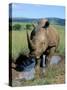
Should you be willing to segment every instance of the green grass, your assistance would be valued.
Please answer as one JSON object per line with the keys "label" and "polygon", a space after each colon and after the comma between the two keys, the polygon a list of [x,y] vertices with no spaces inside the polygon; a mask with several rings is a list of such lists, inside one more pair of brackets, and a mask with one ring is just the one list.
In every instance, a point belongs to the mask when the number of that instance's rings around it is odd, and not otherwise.
{"label": "green grass", "polygon": [[17,24],[19,23],[20,25],[25,26],[26,24],[30,24],[32,23],[28,23],[24,22],[26,23],[18,22],[13,22],[12,25]]}
{"label": "green grass", "polygon": [[[12,31],[12,56],[15,57],[18,55],[20,55],[18,54],[23,52],[26,53],[27,52],[28,53],[29,52],[27,43],[26,30],[22,30],[20,31]],[[60,43],[58,48],[59,54],[64,54],[65,44],[65,33],[64,26],[54,25],[54,26],[57,30],[59,32],[60,38]],[[26,25],[26,23],[21,23],[22,25]],[[27,30],[30,32],[31,32],[31,30]],[[11,33],[11,32],[10,31],[10,33]]]}
{"label": "green grass", "polygon": [[[64,68],[65,70],[65,65],[63,62],[58,65],[52,66],[47,67],[45,75],[46,76],[42,79],[36,79],[29,81],[17,80],[13,80],[12,84],[13,82],[13,86],[21,86],[36,85],[40,85],[53,84],[60,83],[58,84],[63,83],[64,83],[64,79],[65,77],[64,76],[65,72]],[[19,31],[12,31],[12,55],[15,59],[20,53],[28,53],[29,51],[27,43],[26,32],[26,30],[23,30]],[[60,36],[60,43],[58,49],[58,53],[63,56],[64,56],[65,48],[65,30],[64,26],[57,25],[53,25],[57,30]],[[26,25],[25,23],[21,23],[21,24]],[[29,30],[29,34],[31,31],[32,30]],[[10,33],[11,35],[11,30]]]}
{"label": "green grass", "polygon": [[[27,43],[26,32],[27,31],[24,30],[20,31],[12,31],[12,56],[15,57],[21,53],[26,53],[27,52],[28,53],[29,52]],[[11,32],[10,33],[11,35]]]}
{"label": "green grass", "polygon": [[60,54],[64,54],[65,50],[65,27],[64,26],[54,25],[54,26],[58,32],[60,37],[60,41],[58,49],[59,53]]}

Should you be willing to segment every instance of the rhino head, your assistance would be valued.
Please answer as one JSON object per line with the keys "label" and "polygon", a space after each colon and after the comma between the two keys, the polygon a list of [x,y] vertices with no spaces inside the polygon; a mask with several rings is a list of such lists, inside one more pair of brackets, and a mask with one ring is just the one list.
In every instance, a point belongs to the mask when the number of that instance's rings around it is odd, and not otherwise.
{"label": "rhino head", "polygon": [[[37,59],[39,59],[41,55],[44,51],[44,49],[45,51],[48,45],[48,39],[47,41],[45,30],[42,28],[46,28],[45,29],[49,26],[49,24],[48,20],[44,19],[42,19],[38,22],[38,26],[36,27],[35,28],[31,33],[31,35],[30,37],[27,30],[27,35],[28,47],[30,51],[30,55],[36,58]],[[36,28],[36,32],[35,30]],[[38,28],[37,29],[37,27],[38,27]],[[37,32],[37,30],[38,30],[38,31]],[[31,37],[32,37],[32,38],[31,39]]]}

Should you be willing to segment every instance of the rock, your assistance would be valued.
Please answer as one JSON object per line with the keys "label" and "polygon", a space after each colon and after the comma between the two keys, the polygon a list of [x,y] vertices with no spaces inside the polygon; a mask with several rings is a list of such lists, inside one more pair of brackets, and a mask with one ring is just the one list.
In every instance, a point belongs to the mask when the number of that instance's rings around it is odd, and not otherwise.
{"label": "rock", "polygon": [[59,56],[52,56],[51,60],[50,61],[50,65],[54,64],[58,64],[61,60],[61,57]]}

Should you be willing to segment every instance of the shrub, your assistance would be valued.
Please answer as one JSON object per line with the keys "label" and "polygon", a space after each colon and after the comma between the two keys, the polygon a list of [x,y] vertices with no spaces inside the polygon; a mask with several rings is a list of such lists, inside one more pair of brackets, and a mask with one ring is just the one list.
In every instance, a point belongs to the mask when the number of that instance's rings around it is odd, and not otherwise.
{"label": "shrub", "polygon": [[20,24],[16,24],[14,25],[13,26],[13,30],[20,30],[21,29],[21,25]]}
{"label": "shrub", "polygon": [[27,24],[26,27],[26,29],[31,29],[31,25],[29,24]]}

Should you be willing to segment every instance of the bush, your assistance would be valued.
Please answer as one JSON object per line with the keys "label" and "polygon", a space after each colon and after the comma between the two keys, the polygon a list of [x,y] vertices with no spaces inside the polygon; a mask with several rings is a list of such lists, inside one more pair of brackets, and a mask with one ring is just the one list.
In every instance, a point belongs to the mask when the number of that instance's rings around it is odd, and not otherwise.
{"label": "bush", "polygon": [[26,27],[26,29],[31,29],[31,25],[29,24],[27,24]]}
{"label": "bush", "polygon": [[13,26],[13,30],[20,30],[21,29],[21,25],[20,24],[16,24],[14,25]]}

